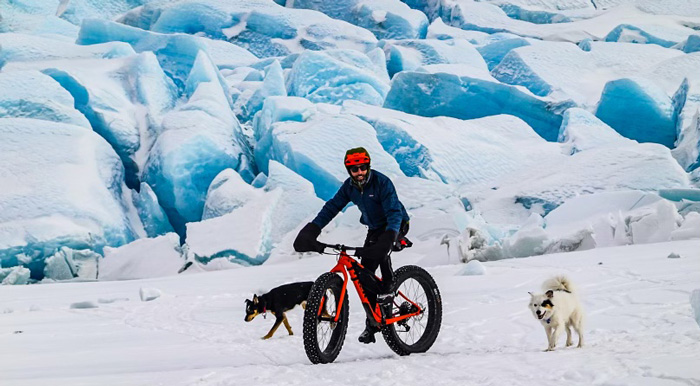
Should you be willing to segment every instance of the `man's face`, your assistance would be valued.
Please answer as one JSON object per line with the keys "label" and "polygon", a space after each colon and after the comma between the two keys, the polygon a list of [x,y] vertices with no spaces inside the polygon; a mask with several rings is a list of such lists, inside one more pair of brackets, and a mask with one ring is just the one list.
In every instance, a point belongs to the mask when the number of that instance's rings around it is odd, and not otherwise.
{"label": "man's face", "polygon": [[361,183],[365,182],[368,172],[369,168],[369,164],[360,164],[358,165],[354,165],[349,167],[349,169],[351,176],[356,182]]}

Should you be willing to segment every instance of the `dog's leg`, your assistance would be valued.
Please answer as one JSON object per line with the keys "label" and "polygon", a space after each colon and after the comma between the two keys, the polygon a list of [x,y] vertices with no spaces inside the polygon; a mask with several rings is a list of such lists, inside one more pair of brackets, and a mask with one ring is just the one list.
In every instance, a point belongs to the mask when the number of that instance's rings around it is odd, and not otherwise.
{"label": "dog's leg", "polygon": [[583,322],[582,318],[579,314],[579,317],[574,324],[574,328],[577,333],[579,338],[578,345],[577,347],[580,348],[583,346],[583,325],[582,327]]}
{"label": "dog's leg", "polygon": [[283,317],[283,321],[284,325],[287,330],[289,334],[289,335],[293,335],[293,332],[290,324],[289,323],[285,313],[282,313]]}
{"label": "dog's leg", "polygon": [[571,323],[569,322],[567,322],[565,326],[565,328],[567,336],[566,343],[566,347],[570,347],[572,344],[572,338]]}
{"label": "dog's leg", "polygon": [[549,326],[544,326],[544,327],[548,342],[548,347],[543,351],[551,351],[552,347],[552,337],[553,329]]}
{"label": "dog's leg", "polygon": [[268,339],[272,337],[278,328],[282,323],[284,318],[282,316],[276,315],[276,320],[273,326],[269,332],[261,339]]}
{"label": "dog's leg", "polygon": [[556,327],[552,328],[552,338],[550,342],[550,345],[549,350],[552,351],[556,348],[556,345],[561,334],[563,329],[565,328],[563,323],[558,323]]}

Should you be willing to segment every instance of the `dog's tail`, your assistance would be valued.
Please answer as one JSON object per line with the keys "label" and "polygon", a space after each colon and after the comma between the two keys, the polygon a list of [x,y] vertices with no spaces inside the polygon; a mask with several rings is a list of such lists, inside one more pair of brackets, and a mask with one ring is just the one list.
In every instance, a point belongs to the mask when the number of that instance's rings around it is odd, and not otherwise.
{"label": "dog's tail", "polygon": [[559,275],[546,280],[543,284],[543,290],[547,291],[548,290],[563,291],[574,294],[577,292],[575,287],[571,281],[567,277],[563,275]]}

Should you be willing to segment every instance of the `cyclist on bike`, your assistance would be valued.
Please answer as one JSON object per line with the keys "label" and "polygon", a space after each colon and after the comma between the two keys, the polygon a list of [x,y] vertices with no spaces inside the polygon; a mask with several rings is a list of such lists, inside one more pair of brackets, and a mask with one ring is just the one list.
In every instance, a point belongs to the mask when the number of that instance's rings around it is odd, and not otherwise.
{"label": "cyclist on bike", "polygon": [[[373,275],[379,266],[382,276],[382,281],[377,294],[367,294],[368,299],[372,299],[372,295],[376,295],[377,302],[386,307],[381,307],[385,314],[390,313],[393,301],[391,290],[393,275],[390,257],[392,249],[399,250],[403,248],[396,242],[403,239],[409,228],[409,217],[403,205],[399,200],[394,186],[390,179],[383,174],[370,168],[370,155],[363,147],[347,150],[344,160],[345,166],[350,177],[342,185],[334,197],[327,201],[314,220],[306,225],[299,233],[294,243],[295,250],[299,252],[317,251],[322,253],[324,249],[317,240],[323,228],[351,201],[358,206],[361,213],[360,222],[369,228],[362,250],[357,255],[361,257],[362,265]],[[359,341],[366,344],[375,342],[375,334],[380,329],[373,325],[368,317],[366,321],[366,328],[359,337]]]}

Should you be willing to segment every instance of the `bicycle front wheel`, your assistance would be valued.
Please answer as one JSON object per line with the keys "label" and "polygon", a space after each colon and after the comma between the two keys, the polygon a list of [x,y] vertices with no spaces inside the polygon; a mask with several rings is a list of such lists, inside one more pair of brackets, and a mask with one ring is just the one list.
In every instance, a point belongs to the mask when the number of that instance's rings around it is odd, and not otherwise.
{"label": "bicycle front wheel", "polygon": [[382,334],[388,346],[399,355],[408,355],[412,353],[419,353],[427,351],[434,343],[440,330],[442,317],[442,300],[437,286],[431,275],[421,267],[409,265],[402,267],[395,271],[393,289],[394,296],[393,316],[412,314],[420,309],[421,314],[382,327]]}
{"label": "bicycle front wheel", "polygon": [[310,361],[315,364],[333,362],[339,354],[343,345],[347,329],[349,310],[347,292],[343,301],[339,318],[335,322],[341,292],[343,287],[343,281],[337,274],[328,272],[321,275],[315,282],[311,289],[304,314],[303,333],[303,339],[306,353]]}

